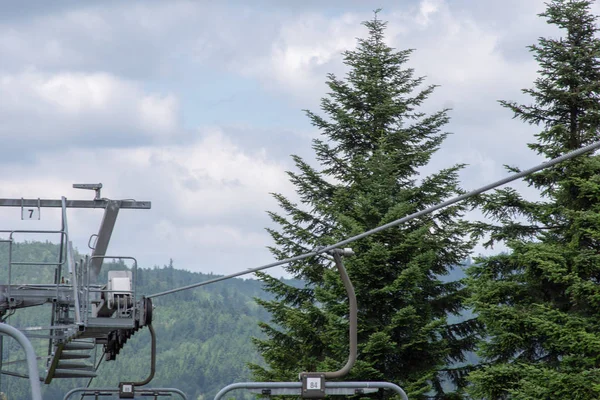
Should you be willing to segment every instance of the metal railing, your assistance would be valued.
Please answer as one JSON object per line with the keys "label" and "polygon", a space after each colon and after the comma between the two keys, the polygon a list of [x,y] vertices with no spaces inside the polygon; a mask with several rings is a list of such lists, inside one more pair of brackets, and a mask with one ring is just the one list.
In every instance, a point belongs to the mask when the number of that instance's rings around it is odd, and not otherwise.
{"label": "metal railing", "polygon": [[[221,400],[228,392],[238,389],[261,389],[267,391],[265,394],[279,395],[277,394],[300,396],[302,391],[302,382],[243,382],[228,385],[219,391],[213,400]],[[327,394],[327,389],[354,389],[356,390],[374,388],[379,389],[389,389],[395,392],[404,400],[408,400],[407,394],[399,386],[389,382],[325,382],[325,394]],[[284,393],[275,393],[279,389],[292,389],[288,392]]]}
{"label": "metal railing", "polygon": [[26,355],[31,391],[32,400],[42,400],[39,374],[36,355],[32,345],[28,338],[19,330],[11,326],[4,323],[0,323],[0,334],[11,336],[23,347]]}
{"label": "metal railing", "polygon": [[[75,394],[80,394],[84,397],[91,396],[95,396],[96,399],[101,396],[111,396],[119,393],[119,389],[109,388],[75,388],[70,391],[64,396],[63,400],[68,400]],[[134,394],[139,394],[142,396],[163,396],[171,396],[171,394],[177,394],[184,400],[188,400],[188,397],[181,390],[173,388],[147,388],[143,389],[136,389]]]}
{"label": "metal railing", "polygon": [[[15,234],[59,234],[61,238],[61,242],[68,237],[68,232],[61,230],[0,230],[0,233],[9,233],[8,239],[4,239],[0,240],[0,243],[8,243],[9,248],[8,251],[8,270],[7,272],[8,276],[7,297],[11,299],[11,286],[13,278],[13,266],[17,266],[19,265],[24,266],[28,265],[33,266],[53,266],[59,269],[65,264],[65,260],[61,260],[61,253],[64,251],[62,247],[59,251],[59,260],[55,262],[37,261],[14,261],[13,250],[14,238]],[[58,296],[58,287],[57,289],[57,298]]]}

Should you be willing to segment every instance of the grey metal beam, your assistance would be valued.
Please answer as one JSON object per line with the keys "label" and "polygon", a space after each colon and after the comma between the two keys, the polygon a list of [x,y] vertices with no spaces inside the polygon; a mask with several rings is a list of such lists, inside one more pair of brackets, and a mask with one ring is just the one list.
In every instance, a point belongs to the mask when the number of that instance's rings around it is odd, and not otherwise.
{"label": "grey metal beam", "polygon": [[[38,207],[38,205],[43,208],[62,208],[61,200],[43,199],[0,199],[0,207]],[[66,208],[106,208],[112,200],[106,199],[102,199],[100,200],[66,200]],[[151,201],[119,200],[121,209],[151,209]]]}
{"label": "grey metal beam", "polygon": [[121,205],[119,201],[110,200],[107,204],[101,224],[97,235],[97,239],[92,253],[91,262],[91,272],[93,277],[97,277],[99,275],[103,262],[103,256],[105,256]]}
{"label": "grey metal beam", "polygon": [[[60,304],[67,304],[73,302],[73,288],[68,285],[61,285],[53,289],[45,287],[42,285],[28,285],[24,284],[6,285],[0,284],[0,313],[10,309],[14,309],[25,308],[52,302],[56,302]],[[10,302],[11,298],[15,301]]]}

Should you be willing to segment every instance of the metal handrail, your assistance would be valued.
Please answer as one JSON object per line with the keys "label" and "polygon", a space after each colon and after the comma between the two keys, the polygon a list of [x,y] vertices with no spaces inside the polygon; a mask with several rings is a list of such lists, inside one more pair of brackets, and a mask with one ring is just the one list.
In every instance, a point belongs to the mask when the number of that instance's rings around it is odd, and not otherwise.
{"label": "metal handrail", "polygon": [[[214,400],[220,400],[229,392],[236,389],[298,389],[298,395],[301,395],[302,386],[302,382],[243,382],[241,383],[236,383],[226,386],[217,393]],[[325,388],[346,388],[353,389],[368,388],[389,389],[395,391],[404,400],[408,400],[408,397],[404,390],[397,385],[389,382],[331,382],[325,381]]]}
{"label": "metal handrail", "polygon": [[[26,233],[41,234],[60,234],[62,240],[66,238],[68,242],[68,232],[64,230],[0,230],[0,233],[9,233],[9,237],[8,240],[2,240],[2,242],[8,242],[9,246],[8,257],[8,275],[7,296],[9,300],[11,298],[12,270],[12,265],[30,265],[53,266],[60,268],[65,262],[64,260],[61,262],[59,254],[59,261],[55,263],[35,262],[12,262],[13,254],[12,248],[14,241],[14,234]],[[61,247],[60,252],[62,253],[63,249]]]}
{"label": "metal handrail", "polygon": [[[75,388],[68,392],[62,400],[67,400],[73,395],[79,393],[83,395],[109,396],[113,394],[118,394],[120,389],[108,388]],[[185,393],[178,389],[172,388],[147,388],[145,389],[138,389],[135,393],[143,395],[157,395],[168,394],[170,393],[179,395],[183,400],[189,400]]]}
{"label": "metal handrail", "polygon": [[4,323],[0,323],[0,334],[5,334],[14,338],[23,348],[26,354],[31,390],[32,400],[42,400],[39,374],[36,355],[32,345],[28,338],[21,332],[17,329]]}

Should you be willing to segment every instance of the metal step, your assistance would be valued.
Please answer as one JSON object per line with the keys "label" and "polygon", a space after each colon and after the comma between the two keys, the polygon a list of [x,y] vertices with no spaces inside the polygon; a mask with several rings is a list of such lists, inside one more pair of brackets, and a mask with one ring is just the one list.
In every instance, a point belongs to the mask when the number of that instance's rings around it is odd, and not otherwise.
{"label": "metal step", "polygon": [[81,342],[74,341],[67,343],[63,346],[63,350],[90,350],[94,349],[95,345],[94,343],[90,342]]}
{"label": "metal step", "polygon": [[83,362],[60,360],[59,360],[57,365],[57,369],[79,369],[83,370],[84,369],[93,370],[94,366],[90,364],[87,364]]}
{"label": "metal step", "polygon": [[53,378],[90,378],[98,376],[95,372],[76,369],[55,369]]}
{"label": "metal step", "polygon": [[63,351],[61,354],[59,359],[62,360],[84,359],[88,359],[92,356],[90,354],[82,353],[67,353]]}

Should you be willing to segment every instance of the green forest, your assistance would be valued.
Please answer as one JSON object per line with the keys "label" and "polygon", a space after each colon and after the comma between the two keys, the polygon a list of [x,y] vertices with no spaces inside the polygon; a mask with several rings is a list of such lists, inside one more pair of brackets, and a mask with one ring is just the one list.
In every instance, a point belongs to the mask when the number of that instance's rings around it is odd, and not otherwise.
{"label": "green forest", "polygon": [[[191,400],[212,399],[217,391],[228,384],[252,380],[248,364],[265,365],[251,339],[264,337],[258,325],[270,320],[270,316],[255,300],[270,301],[275,297],[262,289],[262,283],[254,279],[232,279],[199,288],[156,298],[153,324],[157,337],[157,370],[154,380],[147,387],[171,387],[181,389]],[[120,381],[140,381],[148,375],[150,366],[150,338],[148,329],[142,329],[129,340],[115,361],[103,361],[99,363],[98,376],[89,383],[88,379],[56,379],[50,384],[42,387],[45,400],[62,400],[65,393],[76,387],[117,387]],[[172,262],[164,267],[139,268],[137,279],[138,296],[156,293],[169,289],[215,278],[218,275],[195,273],[175,268]],[[14,243],[14,256],[17,261],[39,261],[50,262],[57,259],[59,246],[48,242]],[[42,326],[49,323],[50,306],[42,306],[18,311],[6,321],[16,327]],[[52,281],[52,268],[36,266],[26,267],[20,266],[13,271],[14,282],[47,283]],[[0,377],[0,391],[8,395],[7,399],[28,399],[30,391],[27,379],[4,375]],[[22,349],[11,338],[4,341],[3,362],[24,359]],[[31,339],[39,356],[46,355],[47,340]],[[4,365],[3,370],[27,373],[22,363]],[[109,270],[127,268],[123,265],[109,264],[104,266],[101,281]],[[8,245],[0,246],[0,260],[4,266],[8,255]],[[241,399],[254,398],[249,392],[237,391],[229,396]],[[282,283],[299,288],[304,286],[302,281],[281,279]],[[460,266],[447,279],[456,280],[465,276]],[[7,269],[1,269],[0,280],[5,281]],[[98,346],[96,365],[100,360],[102,346]],[[42,376],[44,363],[40,361],[40,369]],[[471,354],[471,362],[477,358]]]}
{"label": "green forest", "polygon": [[[349,351],[347,292],[332,260],[321,252],[345,239],[371,231],[351,244],[354,254],[343,259],[358,300],[357,361],[344,380],[392,382],[401,386],[412,400],[491,400],[600,399],[600,156],[590,151],[527,175],[522,179],[536,195],[526,197],[508,184],[428,214],[424,210],[467,192],[459,178],[466,165],[452,164],[428,174],[423,173],[449,136],[450,109],[431,110],[428,101],[438,88],[409,65],[414,49],[394,49],[387,44],[387,24],[379,9],[363,25],[365,35],[357,39],[355,48],[341,53],[347,72],[342,76],[328,74],[325,79],[328,90],[317,110],[304,113],[319,135],[312,140],[313,161],[292,154],[294,166],[287,174],[297,196],[273,193],[278,209],[268,210],[272,257],[284,262],[290,280],[278,279],[259,271],[256,279],[237,279],[156,298],[155,323],[158,340],[158,372],[151,386],[178,387],[194,399],[210,399],[222,385],[242,381],[297,381],[300,371],[336,371],[345,364]],[[508,116],[538,129],[527,148],[545,162],[599,142],[600,134],[600,30],[591,0],[549,0],[540,16],[557,32],[527,47],[538,67],[537,78],[520,92],[527,101],[497,100]],[[120,380],[142,380],[148,373],[150,353],[147,329],[137,333],[114,362],[101,363],[93,386],[116,386]],[[152,294],[215,277],[176,269],[171,261],[169,266],[139,269],[138,294]],[[56,244],[35,242],[15,244],[16,258],[46,260],[56,256]],[[17,327],[43,324],[49,310],[39,307],[16,312],[7,322]],[[12,399],[27,399],[27,382],[3,375],[0,387]],[[13,282],[51,281],[52,272],[25,267],[13,275]],[[58,399],[69,387],[87,385],[87,381],[62,381],[45,388],[45,399]],[[3,360],[10,361],[21,357],[14,343],[4,346]],[[417,212],[422,216],[386,230],[375,229]],[[489,251],[470,260],[478,242]],[[520,172],[530,165],[509,165],[506,174]],[[380,392],[372,397],[389,398],[392,394]],[[484,217],[473,220],[473,210]],[[43,342],[35,346],[43,353]]]}
{"label": "green forest", "polygon": [[[185,392],[190,399],[211,399],[219,389],[231,383],[249,380],[250,376],[247,366],[249,362],[260,363],[260,356],[250,341],[251,337],[260,336],[258,322],[269,320],[269,314],[255,303],[254,298],[266,299],[272,297],[261,289],[261,283],[256,280],[235,279],[193,290],[174,294],[156,299],[153,324],[157,337],[157,369],[155,377],[149,387],[175,387]],[[91,387],[117,387],[120,381],[140,381],[148,376],[150,369],[150,336],[147,328],[138,331],[128,342],[115,361],[102,361],[98,369],[98,377],[91,382]],[[172,263],[168,266],[139,269],[137,279],[138,296],[211,279],[216,275],[196,273],[176,269]],[[14,253],[16,261],[55,261],[59,247],[53,243],[31,242],[15,244]],[[43,306],[18,310],[7,322],[16,327],[42,326],[49,323],[50,307]],[[88,385],[88,379],[55,379],[51,384],[43,387],[44,400],[61,400],[68,390]],[[52,282],[52,268],[36,266],[15,268],[14,282],[45,283]],[[28,380],[10,376],[1,376],[0,391],[7,393],[9,399],[28,399],[30,391]],[[3,355],[3,361],[19,360],[24,358],[22,349],[11,339],[6,339]],[[47,340],[31,339],[39,356],[45,356],[47,349]],[[21,365],[5,365],[3,370],[27,372]],[[7,246],[0,246],[0,261],[6,266]],[[104,276],[109,269],[123,268],[123,265],[109,265],[103,267]],[[0,280],[5,281],[7,272],[4,267],[0,273]],[[103,346],[97,346],[98,362]],[[299,283],[289,281],[293,286]]]}

